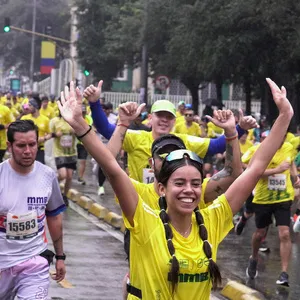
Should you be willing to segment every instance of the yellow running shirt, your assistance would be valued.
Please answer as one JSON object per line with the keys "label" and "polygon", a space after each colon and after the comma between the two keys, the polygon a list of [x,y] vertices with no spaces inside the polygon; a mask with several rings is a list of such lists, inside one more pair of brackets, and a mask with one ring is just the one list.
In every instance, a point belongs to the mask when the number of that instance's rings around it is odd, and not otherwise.
{"label": "yellow running shirt", "polygon": [[[282,173],[269,176],[266,178],[261,178],[258,182],[255,188],[253,203],[262,204],[271,204],[289,201],[294,199],[294,189],[290,177],[290,168]],[[293,158],[293,146],[289,143],[283,143],[282,147],[276,152],[268,166],[267,169],[272,169],[277,167],[285,161],[292,162]],[[255,152],[260,145],[256,145],[248,150],[242,157],[242,163],[248,163]]]}
{"label": "yellow running shirt", "polygon": [[40,111],[39,109],[40,114],[46,116],[48,119],[49,117],[49,120],[53,119],[55,116],[56,118],[56,116],[55,112],[53,108],[49,106],[49,103],[46,109],[41,108]]}
{"label": "yellow running shirt", "polygon": [[242,156],[249,148],[253,147],[253,142],[249,141],[251,140],[246,139],[245,143],[243,144],[240,142],[239,141],[240,147],[240,151]]}
{"label": "yellow running shirt", "polygon": [[[13,115],[8,107],[0,104],[0,124],[3,125],[7,125],[14,121],[14,119]],[[7,147],[7,143],[6,129],[1,129],[0,132],[0,150],[5,150]]]}
{"label": "yellow running shirt", "polygon": [[[154,175],[152,171],[149,163],[149,159],[151,159],[151,147],[154,140],[152,136],[152,132],[141,131],[133,130],[127,130],[123,144],[123,148],[128,154],[128,165],[129,173],[130,177],[140,182],[148,183],[152,183],[154,180]],[[182,139],[187,149],[192,151],[196,153],[203,158],[206,154],[210,143],[210,139],[203,138],[186,135],[178,134],[174,134]]]}
{"label": "yellow running shirt", "polygon": [[[150,206],[152,210],[159,210],[159,202],[158,204],[159,196],[155,190],[154,183],[148,184],[142,183],[135,180],[131,179],[136,191],[146,204]],[[199,206],[200,210],[206,207],[212,203],[206,203],[205,205],[204,197],[207,184],[209,180],[209,178],[205,178],[202,184],[202,189],[200,201]]]}
{"label": "yellow running shirt", "polygon": [[[175,248],[175,253],[180,265],[179,276],[179,281],[173,299],[170,284],[167,279],[170,268],[169,262],[171,258],[168,249],[164,226],[159,216],[159,211],[152,210],[141,198],[139,198],[134,217],[134,226],[133,228],[124,216],[125,225],[131,231],[130,248],[130,283],[135,287],[141,290],[143,299],[178,300],[209,300],[212,286],[209,276],[208,265],[208,260],[203,250],[203,242],[199,235],[199,227],[196,222],[194,213],[192,219],[192,229],[189,237],[184,238],[171,226],[174,236],[172,240]],[[201,211],[208,234],[208,241],[212,246],[212,257],[216,262],[217,250],[219,244],[233,227],[232,218],[232,211],[224,195],[222,195],[209,206]],[[134,296],[129,294],[127,299],[139,299]]]}
{"label": "yellow running shirt", "polygon": [[[48,134],[50,133],[49,120],[48,118],[42,115],[40,115],[36,118],[33,117],[32,114],[28,114],[21,117],[21,120],[32,120],[37,127],[38,127],[38,131],[39,137],[43,137]],[[44,143],[39,143],[39,149],[44,150]]]}
{"label": "yellow running shirt", "polygon": [[201,132],[199,124],[195,123],[197,122],[192,122],[191,126],[187,127],[187,126],[185,122],[179,122],[181,123],[176,123],[173,134],[174,133],[185,134],[193,136],[201,136]]}
{"label": "yellow running shirt", "polygon": [[58,157],[75,156],[77,155],[77,151],[76,144],[77,143],[75,134],[70,126],[64,119],[59,117],[55,117],[51,122],[50,126],[51,128],[51,132],[54,133],[58,132],[62,132],[64,134],[60,137],[55,137],[54,140],[54,148],[53,146],[54,157]]}

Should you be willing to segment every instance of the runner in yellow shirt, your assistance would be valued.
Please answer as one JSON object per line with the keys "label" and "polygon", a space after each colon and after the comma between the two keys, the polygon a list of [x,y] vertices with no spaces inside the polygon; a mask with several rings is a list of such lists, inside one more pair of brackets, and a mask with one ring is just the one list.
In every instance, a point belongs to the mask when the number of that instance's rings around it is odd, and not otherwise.
{"label": "runner in yellow shirt", "polygon": [[[293,182],[297,182],[297,173],[292,173],[293,169],[292,165],[293,161],[293,146],[289,143],[283,143],[273,157],[265,171],[255,187],[253,202],[253,207],[255,215],[256,230],[253,235],[252,240],[252,254],[249,260],[247,271],[247,275],[252,279],[257,276],[257,272],[258,252],[262,239],[265,238],[268,226],[272,223],[272,215],[274,215],[279,236],[280,244],[281,268],[281,272],[276,283],[279,285],[289,286],[287,270],[291,251],[291,243],[289,230],[291,214],[290,208],[294,197],[294,191]],[[246,152],[242,158],[243,162],[248,163],[253,156],[263,144],[261,144],[253,149]]]}
{"label": "runner in yellow shirt", "polygon": [[13,107],[12,108],[12,104],[11,101],[8,100],[5,105],[7,107],[8,107],[13,116],[14,121],[19,117],[20,113]]}
{"label": "runner in yellow shirt", "polygon": [[185,106],[185,102],[183,101],[179,101],[176,112],[176,125],[182,122],[184,122],[185,119],[184,118]]}
{"label": "runner in yellow shirt", "polygon": [[186,109],[184,113],[184,122],[176,122],[175,128],[174,129],[174,133],[185,134],[193,136],[201,137],[201,132],[199,124],[193,121],[194,117],[194,111],[191,109]]}
{"label": "runner in yellow shirt", "polygon": [[21,120],[32,120],[38,128],[38,132],[39,136],[38,143],[39,143],[38,150],[36,158],[36,160],[44,164],[45,164],[45,162],[44,143],[52,137],[50,133],[49,120],[48,118],[44,116],[39,113],[40,105],[39,101],[37,99],[31,98],[28,103],[29,107],[30,114],[27,114],[21,117]]}
{"label": "runner in yellow shirt", "polygon": [[[77,140],[77,150],[79,163],[78,174],[78,181],[83,185],[87,184],[86,183],[84,179],[84,175],[86,167],[86,163],[88,155],[88,153],[83,145],[80,140]],[[88,125],[92,125],[93,124],[93,120],[92,119],[87,113],[86,105],[83,105],[82,107],[82,111],[83,117],[86,121]]]}
{"label": "runner in yellow shirt", "polygon": [[[200,210],[204,208],[211,202],[224,192],[229,186],[241,173],[242,169],[238,144],[231,144],[229,140],[227,147],[225,160],[226,160],[224,169],[210,178],[203,179],[202,190],[199,206]],[[152,145],[152,165],[153,171],[156,175],[154,178],[154,183],[147,184],[132,180],[135,189],[144,202],[152,209],[159,210],[158,197],[159,199],[158,188],[158,183],[156,179],[161,167],[162,161],[161,155],[165,155],[174,150],[185,149],[185,146],[182,140],[178,137],[169,133],[155,140]],[[115,157],[121,149],[121,145],[122,127],[117,127],[107,147]],[[127,283],[127,287],[123,287],[123,298],[127,299],[127,291],[134,291],[134,283],[129,284],[128,273],[123,281]],[[124,236],[124,248],[129,260],[129,249],[130,239],[129,232],[127,229]],[[133,112],[134,110],[129,102],[125,104],[120,106],[119,110],[123,111],[124,106],[127,106],[125,110]],[[235,124],[232,114],[232,131],[235,132]],[[129,121],[122,118],[119,122]]]}
{"label": "runner in yellow shirt", "polygon": [[12,113],[8,107],[0,104],[0,162],[2,162],[4,156],[7,148],[7,143],[6,130],[8,127],[10,123],[14,121],[14,118]]}
{"label": "runner in yellow shirt", "polygon": [[56,115],[54,110],[49,104],[49,100],[47,96],[43,96],[41,100],[41,103],[40,114],[47,117],[50,120],[57,116]]}
{"label": "runner in yellow shirt", "polygon": [[51,128],[50,128],[54,142],[53,152],[58,173],[58,177],[59,181],[65,181],[63,196],[66,205],[68,205],[68,200],[67,195],[72,183],[73,172],[77,169],[77,151],[76,147],[77,141],[74,131],[66,121],[61,117],[55,117],[51,122]]}
{"label": "runner in yellow shirt", "polygon": [[[221,280],[221,276],[216,261],[218,246],[232,227],[232,215],[238,211],[256,184],[275,153],[282,143],[288,126],[293,115],[293,109],[286,97],[286,92],[284,88],[280,90],[274,82],[268,80],[274,99],[279,111],[279,115],[272,128],[271,132],[254,156],[246,171],[236,179],[229,189],[209,206],[201,211],[197,208],[201,197],[202,163],[198,156],[193,152],[186,150],[173,151],[165,157],[158,179],[159,183],[159,198],[160,211],[152,210],[137,193],[128,176],[120,167],[111,153],[101,142],[82,117],[81,106],[82,96],[78,88],[75,93],[73,81],[70,86],[70,93],[62,94],[61,100],[58,104],[62,115],[73,128],[89,152],[96,160],[106,173],[115,192],[120,202],[126,225],[130,229],[132,237],[130,252],[130,281],[139,284],[136,288],[142,293],[139,298],[154,299],[159,295],[160,299],[209,299],[212,286],[216,287]],[[236,136],[227,139],[238,144]],[[129,295],[128,299],[138,299],[133,295]],[[218,121],[223,122],[223,117]]]}
{"label": "runner in yellow shirt", "polygon": [[247,132],[243,135],[242,136],[239,141],[240,145],[241,156],[242,155],[247,152],[247,150],[253,146],[253,142],[251,142],[248,138],[248,132]]}

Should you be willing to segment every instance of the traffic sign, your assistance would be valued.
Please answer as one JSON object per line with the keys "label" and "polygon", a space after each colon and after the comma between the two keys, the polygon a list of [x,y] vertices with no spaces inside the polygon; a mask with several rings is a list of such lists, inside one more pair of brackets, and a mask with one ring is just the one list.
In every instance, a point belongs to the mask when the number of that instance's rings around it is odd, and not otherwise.
{"label": "traffic sign", "polygon": [[167,89],[170,85],[171,80],[170,79],[168,76],[162,75],[158,75],[160,76],[157,76],[155,80],[155,84],[156,88],[161,90],[163,91]]}

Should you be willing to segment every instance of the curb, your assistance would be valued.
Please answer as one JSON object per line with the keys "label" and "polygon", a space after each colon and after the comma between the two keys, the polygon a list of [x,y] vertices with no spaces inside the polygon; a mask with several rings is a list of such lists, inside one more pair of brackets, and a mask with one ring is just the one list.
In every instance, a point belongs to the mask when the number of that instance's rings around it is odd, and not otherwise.
{"label": "curb", "polygon": [[93,215],[102,220],[105,219],[106,215],[109,213],[108,209],[107,209],[99,204],[97,203],[93,203],[91,207],[89,208],[88,212]]}
{"label": "curb", "polygon": [[[95,202],[90,198],[82,194],[82,193],[75,189],[70,189],[67,196],[69,199],[85,210],[86,210],[91,214],[99,219],[103,220],[110,225],[116,229],[119,229],[123,234],[125,230],[124,220],[123,222],[123,217],[113,212],[111,212],[106,208],[99,204]],[[64,185],[60,183],[60,188],[63,189]]]}
{"label": "curb", "polygon": [[259,292],[251,288],[250,288],[243,284],[236,281],[230,280],[229,280],[220,293],[223,296],[233,300],[261,300],[265,299]]}

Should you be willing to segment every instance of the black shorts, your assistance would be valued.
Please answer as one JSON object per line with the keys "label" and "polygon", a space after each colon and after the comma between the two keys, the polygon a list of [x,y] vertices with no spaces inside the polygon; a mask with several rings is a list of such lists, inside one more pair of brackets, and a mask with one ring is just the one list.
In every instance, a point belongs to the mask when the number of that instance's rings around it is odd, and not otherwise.
{"label": "black shorts", "polygon": [[56,168],[59,169],[63,168],[75,170],[77,169],[77,158],[76,156],[72,156],[70,157],[55,157]]}
{"label": "black shorts", "polygon": [[5,154],[6,150],[0,150],[0,162],[2,162]]}
{"label": "black shorts", "polygon": [[88,156],[88,153],[84,146],[81,144],[77,144],[77,148],[78,158],[80,160],[86,160]]}
{"label": "black shorts", "polygon": [[254,206],[253,201],[252,203],[254,197],[252,191],[251,193],[247,199],[245,203],[245,212],[249,214],[250,214],[254,213],[254,209],[253,204]]}
{"label": "black shorts", "polygon": [[269,226],[272,222],[272,215],[274,215],[276,222],[276,226],[290,226],[291,208],[292,201],[285,201],[285,202],[270,204],[259,204],[253,203],[253,206],[255,214],[255,219],[256,227],[259,229],[265,228]]}

